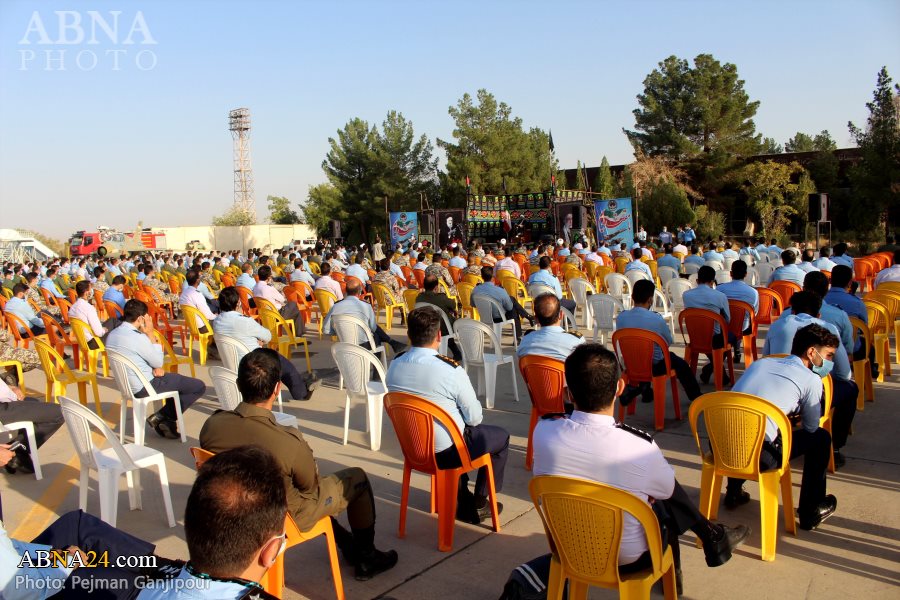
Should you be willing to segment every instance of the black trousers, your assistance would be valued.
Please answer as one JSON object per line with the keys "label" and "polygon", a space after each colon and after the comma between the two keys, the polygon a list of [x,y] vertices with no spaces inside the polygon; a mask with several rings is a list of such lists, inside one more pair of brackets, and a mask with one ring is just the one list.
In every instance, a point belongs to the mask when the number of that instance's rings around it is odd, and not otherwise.
{"label": "black trousers", "polygon": [[570,299],[563,298],[559,300],[561,307],[565,308],[574,314],[576,310],[576,304],[574,300]]}
{"label": "black trousers", "polygon": [[[672,369],[675,371],[677,378],[689,399],[693,400],[701,395],[700,387],[688,363],[682,358],[669,351],[669,356]],[[653,363],[653,375],[657,376],[665,374],[665,361],[661,360]]]}
{"label": "black trousers", "polygon": [[515,331],[517,339],[522,336],[522,330],[520,317],[524,317],[526,318],[530,317],[529,313],[518,303],[517,299],[510,296],[513,306],[511,310],[505,312],[504,317],[501,319],[494,317],[494,322],[500,322],[504,320],[512,319],[514,322]]}
{"label": "black trousers", "polygon": [[307,387],[305,381],[295,366],[287,359],[283,355],[278,354],[281,367],[281,381],[288,389],[293,399],[298,400],[305,398],[307,391]]}
{"label": "black trousers", "polygon": [[832,406],[834,413],[832,427],[832,440],[835,450],[840,450],[846,443],[855,413],[859,388],[857,384],[851,380],[842,380],[832,376],[834,389]]}
{"label": "black trousers", "polygon": [[[206,385],[202,380],[173,373],[166,373],[161,377],[154,377],[150,382],[157,393],[175,391],[179,392],[180,405],[183,412],[187,410],[193,403],[206,393]],[[173,400],[169,398],[165,400],[163,408],[159,411],[166,420],[175,421],[177,416]],[[145,397],[149,394],[143,389],[134,396]]]}
{"label": "black trousers", "polygon": [[219,303],[217,299],[205,299],[208,306],[211,311],[215,314],[219,314],[220,310]]}
{"label": "black trousers", "polygon": [[[509,434],[506,430],[497,426],[487,425],[467,426],[464,431],[463,437],[470,456],[475,457],[490,453],[494,477],[495,488],[496,492],[501,492],[503,485],[505,469],[508,456]],[[436,462],[438,467],[442,469],[455,468],[461,466],[460,458],[454,447],[450,447],[436,454]],[[488,497],[488,491],[487,468],[483,467],[478,470],[475,487],[475,495],[479,497]],[[460,493],[467,493],[468,474],[463,474],[460,478]]]}
{"label": "black trousers", "polygon": [[[7,423],[22,421],[28,421],[33,422],[37,446],[40,447],[65,423],[60,406],[54,403],[46,403],[33,398],[26,397],[23,401],[7,402],[0,402],[0,421]],[[17,440],[28,446],[28,441],[23,428],[9,441]]]}
{"label": "black trousers", "polygon": [[[804,461],[798,511],[799,515],[812,515],[820,502],[824,500],[826,493],[826,471],[830,457],[831,434],[819,427],[814,433],[802,429],[794,430],[792,436],[791,460],[799,456],[804,456]],[[760,458],[760,467],[762,471],[773,470],[780,465],[782,457],[782,448],[780,436],[773,442],[764,442]],[[744,480],[729,477],[726,488],[729,494],[739,493]]]}
{"label": "black trousers", "polygon": [[[55,549],[64,549],[70,546],[76,546],[86,553],[91,552],[99,559],[106,551],[110,564],[118,557],[146,557],[153,554],[155,545],[130,535],[80,510],[64,514],[34,539],[34,543],[48,545]],[[91,568],[78,568],[70,574],[63,589],[56,597],[107,599],[127,598],[133,595],[141,572],[139,568],[127,568],[98,566]],[[104,582],[113,582],[118,586],[124,581],[131,583],[121,587],[106,586]]]}

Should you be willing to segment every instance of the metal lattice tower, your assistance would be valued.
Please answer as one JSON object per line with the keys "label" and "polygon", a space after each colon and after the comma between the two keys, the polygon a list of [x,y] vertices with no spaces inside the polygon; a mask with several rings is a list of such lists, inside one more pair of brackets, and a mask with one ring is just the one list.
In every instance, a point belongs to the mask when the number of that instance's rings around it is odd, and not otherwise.
{"label": "metal lattice tower", "polygon": [[232,133],[233,143],[234,187],[234,205],[254,215],[256,214],[250,151],[250,131],[251,125],[249,108],[239,108],[229,112],[229,129]]}

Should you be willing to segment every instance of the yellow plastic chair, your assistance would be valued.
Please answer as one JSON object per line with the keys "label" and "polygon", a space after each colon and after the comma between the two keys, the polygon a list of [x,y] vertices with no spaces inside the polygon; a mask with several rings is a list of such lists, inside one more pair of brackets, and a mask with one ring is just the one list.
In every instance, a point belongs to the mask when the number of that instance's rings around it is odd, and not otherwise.
{"label": "yellow plastic chair", "polygon": [[[77,318],[71,318],[70,321],[71,330],[75,335],[81,354],[81,365],[85,365],[88,372],[97,374],[97,363],[99,358],[102,365],[103,377],[109,377],[109,371],[108,360],[104,343],[100,338],[94,336],[89,324],[84,321]],[[91,338],[96,341],[97,348],[92,348],[87,344]]]}
{"label": "yellow plastic chair", "polygon": [[337,302],[337,298],[335,294],[325,289],[315,289],[314,294],[315,298],[321,317],[318,322],[318,330],[319,338],[321,339],[323,335],[323,326],[325,317],[331,309],[333,305]]}
{"label": "yellow plastic chair", "polygon": [[533,303],[533,299],[529,296],[527,288],[523,282],[519,279],[507,277],[502,280],[502,285],[505,291],[513,298],[517,299],[522,307],[524,308],[527,303]]}
{"label": "yellow plastic chair", "polygon": [[597,267],[593,281],[598,293],[607,293],[605,279],[607,275],[614,272],[613,268],[607,265],[601,265]]}
{"label": "yellow plastic chair", "polygon": [[473,284],[465,282],[459,282],[456,287],[458,295],[459,304],[461,308],[461,316],[465,317],[467,314],[471,316],[471,318],[477,320],[478,316],[477,310],[471,302],[471,294],[475,287]]}
{"label": "yellow plastic chair", "polygon": [[[619,590],[620,599],[649,599],[652,586],[662,577],[665,600],[675,600],[677,596],[675,569],[671,546],[664,550],[657,517],[648,503],[629,492],[600,483],[580,479],[556,476],[538,476],[531,480],[529,487],[532,500],[542,520],[552,553],[549,581],[547,587],[547,599],[559,600],[563,597],[565,582],[569,582],[568,599],[573,600],[587,600],[590,586]],[[618,558],[625,513],[637,519],[645,531],[652,566],[646,570],[627,575],[619,573]]]}
{"label": "yellow plastic chair", "polygon": [[183,355],[176,354],[173,348],[169,343],[165,336],[164,332],[154,328],[153,332],[156,342],[162,346],[164,354],[164,362],[163,369],[167,370],[172,373],[178,373],[178,365],[185,364],[189,365],[192,378],[196,376],[195,365],[191,354]]}
{"label": "yellow plastic chair", "polygon": [[873,341],[871,332],[866,324],[856,317],[848,317],[853,328],[853,338],[855,343],[858,337],[862,334],[863,342],[863,346],[866,350],[866,354],[864,358],[860,360],[853,360],[853,376],[859,387],[859,392],[857,400],[857,410],[860,411],[864,410],[864,401],[874,402],[874,393],[870,362],[868,358],[868,348],[873,347]]}
{"label": "yellow plastic chair", "polygon": [[[474,286],[484,282],[483,278],[477,275],[470,273],[465,273],[462,277],[460,282],[470,284]],[[457,289],[458,291],[458,284]]]}
{"label": "yellow plastic chair", "polygon": [[404,289],[403,292],[403,296],[406,307],[408,312],[415,309],[416,300],[421,290],[413,289]]}
{"label": "yellow plastic chair", "polygon": [[[886,288],[884,283],[878,289],[867,294],[864,299],[871,299],[876,300],[881,303],[886,307],[888,314],[887,335],[893,333],[895,345],[895,354],[896,362],[900,365],[900,291]],[[890,357],[888,355],[885,359],[889,361]]]}
{"label": "yellow plastic chair", "polygon": [[[189,331],[187,355],[192,358],[193,346],[194,340],[197,339],[200,361],[200,365],[205,365],[207,358],[207,352],[210,341],[213,336],[213,329],[210,323],[207,319],[199,310],[192,306],[182,305],[181,309],[183,313],[185,325],[187,326]],[[205,328],[205,333],[201,333],[201,328]]]}
{"label": "yellow plastic chair", "polygon": [[96,372],[74,371],[68,367],[61,355],[43,338],[35,338],[35,347],[38,353],[47,381],[45,398],[47,402],[58,402],[57,398],[66,394],[67,386],[75,382],[78,389],[78,397],[81,404],[87,405],[87,383],[91,384],[96,413],[102,415]]}
{"label": "yellow plastic chair", "polygon": [[[785,528],[788,532],[797,535],[793,504],[790,463],[792,429],[789,419],[778,407],[757,396],[735,392],[715,392],[700,396],[690,404],[689,420],[702,462],[700,513],[713,521],[717,517],[723,476],[759,481],[761,522],[761,558],[765,561],[774,561],[777,539],[778,501],[778,488],[781,488]],[[782,442],[782,460],[779,469],[759,472],[759,459],[765,437],[767,419],[772,420],[780,431]],[[705,452],[699,436],[698,421],[702,413],[713,452]]]}
{"label": "yellow plastic chair", "polygon": [[307,340],[301,336],[296,336],[293,321],[289,321],[283,317],[276,311],[270,308],[260,308],[260,318],[263,326],[267,328],[272,334],[272,339],[270,343],[270,347],[276,350],[287,359],[291,359],[292,346],[302,346],[305,352],[307,371],[311,373],[311,365]]}
{"label": "yellow plastic chair", "polygon": [[391,329],[395,308],[405,317],[407,310],[406,304],[394,302],[392,293],[385,285],[373,281],[372,288],[376,304],[378,311],[385,310],[385,330],[389,332]]}
{"label": "yellow plastic chair", "polygon": [[308,261],[308,268],[311,273],[317,275],[321,275],[321,269],[319,264],[311,261]]}
{"label": "yellow plastic chair", "polygon": [[[823,384],[823,414],[820,418],[819,422],[819,426],[832,434],[834,410],[833,409],[833,391],[834,389],[832,376],[829,374],[822,380]],[[835,473],[834,450],[833,440],[829,450],[830,457],[828,467],[829,472]]]}
{"label": "yellow plastic chair", "polygon": [[880,367],[878,378],[878,382],[883,382],[885,375],[891,376],[890,350],[889,333],[890,335],[889,314],[888,308],[880,301],[866,297],[863,301],[866,307],[869,325],[873,338],[873,343],[875,350],[876,362]]}

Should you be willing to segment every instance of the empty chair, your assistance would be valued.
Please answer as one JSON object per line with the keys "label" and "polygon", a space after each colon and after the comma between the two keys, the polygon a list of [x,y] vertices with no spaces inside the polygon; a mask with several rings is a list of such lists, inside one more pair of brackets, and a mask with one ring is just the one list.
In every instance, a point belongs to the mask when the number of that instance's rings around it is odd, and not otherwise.
{"label": "empty chair", "polygon": [[625,310],[624,306],[620,300],[608,294],[596,294],[589,297],[589,302],[594,320],[592,341],[598,341],[599,334],[599,343],[606,345],[607,336],[611,336],[614,331],[616,326],[615,319],[617,315]]}
{"label": "empty chair", "polygon": [[[518,348],[518,340],[516,334],[515,322],[512,318],[506,319],[502,305],[496,300],[484,294],[474,294],[471,298],[479,317],[480,322],[490,326],[495,334],[498,340],[502,340],[503,328],[507,326],[511,327],[511,334],[513,338],[514,347]],[[494,322],[493,314],[499,314],[501,319],[499,322]]]}
{"label": "empty chair", "polygon": [[[356,344],[339,342],[332,346],[331,352],[346,387],[343,445],[347,444],[351,403],[355,399],[364,401],[366,405],[366,428],[370,435],[370,447],[374,452],[380,449],[381,441],[383,406],[383,397],[387,393],[385,368],[373,353]],[[370,373],[374,370],[377,380],[370,380]]]}
{"label": "empty chair", "polygon": [[[479,368],[478,383],[478,393],[485,393],[485,407],[491,410],[494,406],[497,370],[500,365],[509,364],[511,368],[512,383],[516,402],[519,402],[515,372],[514,355],[504,355],[500,341],[494,331],[482,322],[464,318],[456,320],[454,328],[462,354],[463,366],[468,374],[470,367]],[[485,351],[485,343],[491,344],[491,352]]]}
{"label": "empty chair", "polygon": [[[62,395],[59,399],[66,425],[80,461],[79,493],[79,508],[86,512],[90,470],[96,470],[98,474],[98,489],[100,497],[100,518],[112,526],[116,526],[117,514],[119,477],[124,474],[127,482],[130,508],[134,510],[142,509],[139,469],[157,467],[168,527],[176,526],[168,482],[165,457],[160,451],[138,444],[121,444],[103,420],[87,408]],[[105,439],[109,447],[101,450],[95,447],[91,429],[97,430]]]}
{"label": "empty chair", "polygon": [[618,273],[611,273],[605,276],[604,282],[608,292],[611,296],[619,300],[626,309],[631,309],[631,299],[632,287],[631,283],[625,276]]}
{"label": "empty chair", "polygon": [[[237,372],[220,366],[213,366],[208,370],[219,402],[222,409],[232,411],[236,409],[242,400],[242,396],[237,385]],[[272,410],[272,414],[279,425],[290,427],[299,428],[297,417],[286,413]],[[281,406],[280,393],[278,397],[279,409]]]}
{"label": "empty chair", "polygon": [[525,464],[526,470],[531,470],[533,462],[533,433],[538,421],[544,414],[563,413],[565,409],[564,404],[565,375],[563,362],[549,357],[536,355],[527,355],[520,358],[519,363],[519,368],[527,387],[532,404]]}
{"label": "empty chair", "polygon": [[576,312],[579,307],[582,311],[582,321],[584,330],[588,328],[593,319],[588,299],[597,293],[593,285],[585,279],[579,278],[569,280],[569,287],[576,305]]}
{"label": "empty chair", "polygon": [[683,293],[696,286],[693,283],[686,279],[677,278],[669,281],[665,286],[665,292],[668,299],[671,310],[676,313],[684,309]]}
{"label": "empty chair", "polygon": [[678,271],[672,267],[664,266],[658,268],[658,277],[660,285],[664,288],[667,283],[671,280],[679,277]]}

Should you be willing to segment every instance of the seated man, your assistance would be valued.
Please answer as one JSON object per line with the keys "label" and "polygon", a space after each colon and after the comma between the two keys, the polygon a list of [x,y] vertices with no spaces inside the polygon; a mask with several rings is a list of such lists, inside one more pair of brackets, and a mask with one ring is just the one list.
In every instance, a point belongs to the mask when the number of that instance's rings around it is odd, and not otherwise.
{"label": "seated man", "polygon": [[253,276],[253,265],[248,262],[243,264],[241,268],[242,272],[236,282],[236,286],[250,290],[251,292],[256,285],[256,281]]}
{"label": "seated man", "polygon": [[796,254],[790,250],[784,250],[781,254],[781,258],[783,265],[776,268],[767,282],[770,286],[772,282],[782,280],[794,283],[802,287],[805,271],[796,265]]}
{"label": "seated man", "polygon": [[[46,403],[30,397],[26,397],[23,391],[18,387],[9,385],[0,378],[0,421],[6,424],[25,421],[33,423],[36,443],[39,448],[63,425],[64,421],[60,405],[53,403]],[[25,430],[5,432],[5,437],[10,437],[9,442],[21,442],[22,446],[15,451],[15,455],[5,466],[7,472],[13,474],[18,471],[33,473],[34,469],[29,451],[28,442]]]}
{"label": "seated man", "polygon": [[507,270],[513,273],[517,279],[521,279],[521,267],[511,256],[507,256],[505,251],[502,248],[495,251],[495,255],[497,256],[498,260],[495,266],[495,270]]}
{"label": "seated man", "polygon": [[808,247],[807,249],[803,250],[801,254],[801,262],[797,263],[797,266],[806,273],[820,270],[812,263],[815,257],[814,251]]}
{"label": "seated man", "polygon": [[475,296],[484,295],[499,302],[504,312],[502,315],[497,312],[495,307],[492,317],[495,323],[511,318],[514,322],[516,339],[520,339],[522,335],[520,317],[526,318],[533,327],[535,319],[513,298],[501,287],[493,284],[494,269],[490,266],[483,266],[481,270],[481,276],[484,281],[474,287],[471,295],[473,307],[475,302]]}
{"label": "seated man", "polygon": [[25,328],[27,328],[33,336],[43,335],[45,331],[44,325],[42,320],[35,312],[31,305],[25,300],[25,296],[27,288],[26,284],[18,283],[13,288],[13,297],[7,301],[4,308],[4,312],[14,315],[22,321],[23,325],[19,326],[19,333],[25,334]]}
{"label": "seated man", "polygon": [[814,267],[822,271],[831,272],[835,265],[835,263],[830,260],[832,253],[830,246],[823,246],[819,252],[820,257],[812,262]]}
{"label": "seated man", "polygon": [[[423,291],[419,293],[416,299],[417,303],[421,302],[430,304],[440,308],[447,317],[451,326],[451,329],[458,315],[456,311],[456,302],[447,296],[444,292],[439,289],[437,276],[432,275],[426,275],[423,282]],[[447,346],[454,360],[459,361],[462,356],[455,339],[449,339]],[[443,319],[441,319],[441,336],[449,335],[453,331],[448,331],[444,323]]]}
{"label": "seated man", "polygon": [[312,288],[315,284],[315,279],[312,274],[307,271],[303,260],[299,258],[296,258],[293,263],[294,268],[290,275],[290,282],[302,282],[308,284]]}
{"label": "seated man", "polygon": [[[698,308],[708,310],[722,316],[727,325],[730,321],[730,311],[726,295],[714,288],[715,282],[715,271],[712,267],[703,265],[697,272],[697,287],[684,292],[683,299],[685,308]],[[713,365],[711,356],[707,356],[709,361],[701,370],[700,378],[704,383],[708,383],[712,374]],[[714,327],[713,348],[720,348],[724,346],[724,337],[717,323]],[[737,339],[728,331],[728,339],[731,344],[735,344]],[[724,377],[724,385],[728,385],[730,379],[726,373]]]}
{"label": "seated man", "polygon": [[890,267],[883,269],[875,276],[874,285],[877,289],[882,284],[892,282],[900,282],[900,249],[894,250],[892,264]]}
{"label": "seated man", "polygon": [[[164,355],[162,347],[156,343],[153,334],[153,319],[149,316],[147,305],[138,299],[130,299],[125,305],[123,323],[107,335],[106,349],[118,352],[133,361],[157,393],[178,391],[182,411],[186,410],[206,392],[206,384],[199,379],[168,372],[163,369]],[[168,398],[161,409],[147,418],[147,423],[159,436],[177,440],[180,436],[177,428],[176,415],[173,399]],[[137,377],[129,373],[128,384],[137,397],[146,397],[148,393]]]}
{"label": "seated man", "polygon": [[632,250],[632,260],[625,266],[625,273],[635,270],[645,273],[648,278],[653,279],[652,273],[648,265],[641,260],[642,256],[643,256],[642,249],[639,247]]}
{"label": "seated man", "polygon": [[[366,473],[358,467],[352,467],[321,477],[312,451],[298,429],[277,424],[271,411],[280,386],[280,362],[276,352],[269,349],[258,348],[242,358],[239,366],[237,383],[243,400],[234,411],[216,411],[204,424],[198,436],[203,449],[217,453],[248,444],[257,444],[272,454],[277,462],[287,491],[287,505],[300,530],[309,531],[321,517],[332,516],[336,542],[345,558],[355,566],[356,580],[364,581],[393,567],[397,561],[396,551],[381,552],[374,547],[375,507],[373,493]],[[352,536],[334,518],[346,509]]]}
{"label": "seated man", "polygon": [[[388,289],[390,296],[389,300],[394,303],[403,304],[403,290],[407,288],[401,285],[391,269],[392,263],[388,258],[383,258],[377,262],[378,271],[374,277],[374,282],[383,285]],[[401,279],[403,278],[401,270]]]}
{"label": "seated man", "polygon": [[118,275],[113,278],[112,283],[108,289],[104,292],[102,297],[104,301],[108,300],[113,302],[123,309],[126,301],[123,290],[126,281],[124,276]]}
{"label": "seated man", "polygon": [[88,281],[83,280],[76,283],[75,288],[77,299],[69,310],[69,318],[82,320],[89,325],[91,330],[87,345],[93,349],[100,348],[94,337],[104,339],[109,331],[119,325],[119,320],[112,316],[105,322],[101,322],[97,311],[91,302],[93,298],[92,284]]}
{"label": "seated man", "polygon": [[[759,294],[757,290],[745,282],[747,271],[747,264],[742,260],[737,260],[732,263],[730,270],[732,281],[716,285],[716,290],[724,294],[729,301],[739,301],[748,304],[752,307],[754,315],[758,314],[759,304]],[[739,363],[741,346],[743,339],[735,337],[732,342],[734,346],[734,362]],[[749,333],[750,321],[750,315],[745,315],[742,326],[742,332]]]}
{"label": "seated man", "polygon": [[[790,356],[783,358],[772,358],[754,361],[735,385],[733,391],[759,396],[779,407],[787,416],[799,417],[800,427],[792,431],[790,459],[803,455],[804,461],[798,511],[800,527],[805,530],[813,529],[834,513],[837,504],[835,496],[826,494],[826,470],[829,462],[830,434],[819,426],[823,393],[822,377],[826,376],[840,342],[836,335],[813,322],[797,330],[791,341]],[[771,470],[780,466],[783,453],[780,433],[773,423],[768,422],[760,460],[760,470]],[[742,490],[743,480],[728,478],[725,506],[730,508],[749,502],[749,495]]]}
{"label": "seated man", "polygon": [[[570,418],[544,418],[536,426],[533,437],[534,475],[553,475],[586,479],[617,487],[650,502],[661,524],[664,538],[672,548],[677,580],[681,580],[681,566],[678,536],[690,528],[702,542],[707,566],[714,567],[725,564],[731,557],[733,550],[749,536],[749,529],[742,525],[733,528],[709,522],[699,511],[676,480],[674,471],[650,435],[624,424],[615,424],[615,399],[624,389],[616,356],[600,344],[583,344],[566,359],[565,367],[568,395],[576,407]],[[643,529],[634,518],[626,514],[618,560],[620,573],[632,573],[649,568],[651,563]]]}
{"label": "seated man", "polygon": [[317,280],[314,288],[315,290],[324,289],[334,294],[338,301],[342,300],[344,296],[341,287],[339,283],[331,277],[331,265],[327,262],[323,262],[320,268],[321,275]]}
{"label": "seated man", "polygon": [[[440,316],[431,308],[421,307],[409,313],[408,328],[411,349],[395,357],[389,366],[386,383],[389,391],[405,392],[425,398],[446,411],[456,423],[472,458],[490,453],[496,493],[502,491],[509,444],[509,433],[500,427],[482,424],[482,408],[466,372],[458,363],[437,353],[440,342]],[[468,474],[460,476],[456,519],[477,524],[491,516],[488,494],[487,468],[478,470],[474,499],[468,489]],[[459,457],[448,432],[440,425],[434,431],[436,461],[439,468],[445,469],[460,466]],[[498,509],[502,511],[502,505],[498,502]]]}
{"label": "seated man", "polygon": [[40,288],[48,291],[51,296],[55,298],[65,298],[61,290],[57,288],[57,285],[54,280],[57,276],[58,270],[56,266],[48,268],[46,277],[41,280],[39,284]]}
{"label": "seated man", "polygon": [[681,268],[681,261],[675,255],[674,257],[672,243],[664,244],[664,250],[665,254],[657,260],[658,267],[669,267],[675,269],[676,272],[680,272]]}
{"label": "seated man", "polygon": [[[220,309],[217,301],[215,301],[214,310],[207,299],[201,294],[198,288],[201,284],[200,277],[200,273],[194,269],[187,271],[186,280],[179,298],[179,306],[188,306],[196,309],[211,323],[215,320]],[[198,318],[197,326],[202,330],[205,326],[202,321]]]}
{"label": "seated man", "polygon": [[818,295],[810,291],[800,291],[791,296],[791,314],[782,315],[776,322],[771,325],[767,334],[762,354],[790,354],[794,339],[800,329],[814,323],[826,329],[839,340],[833,356],[829,356],[825,374],[831,373],[833,385],[833,406],[834,414],[832,432],[836,468],[842,467],[846,461],[839,451],[845,445],[856,410],[856,401],[858,393],[857,384],[851,380],[851,365],[845,348],[840,342],[840,334],[837,327],[819,318],[822,301]]}
{"label": "seated man", "polygon": [[[253,319],[243,315],[239,295],[233,287],[223,288],[219,296],[220,313],[212,324],[216,335],[223,335],[235,338],[241,342],[252,351],[258,347],[265,347],[271,340],[271,332]],[[278,354],[281,370],[281,381],[288,389],[295,400],[309,400],[320,383],[312,373],[301,376],[296,367],[284,356]]]}
{"label": "seated man", "polygon": [[534,298],[533,305],[536,319],[541,326],[539,330],[529,330],[523,337],[518,347],[517,354],[520,358],[529,355],[541,355],[561,361],[565,360],[577,346],[585,342],[584,337],[576,331],[565,331],[561,325],[563,317],[559,300],[554,294],[546,293]]}
{"label": "seated man", "polygon": [[[359,299],[362,289],[359,282],[350,280],[346,285],[347,296],[333,305],[326,316],[323,325],[323,331],[329,335],[337,335],[332,326],[332,320],[335,315],[343,315],[347,314],[357,317],[367,324],[374,337],[376,344],[388,343],[397,354],[406,347],[403,343],[392,339],[378,324],[373,308],[370,304]],[[356,343],[370,350],[367,338],[359,331]]]}
{"label": "seated man", "polygon": [[551,266],[552,260],[547,256],[541,256],[538,262],[539,270],[531,274],[528,280],[528,284],[538,284],[547,286],[553,289],[554,293],[559,300],[561,306],[574,314],[576,307],[575,300],[563,298],[561,285],[559,279],[552,273]]}
{"label": "seated man", "polygon": [[698,266],[698,267],[702,267],[705,263],[705,258],[704,260],[701,254],[701,248],[695,244],[691,246],[691,254],[685,257],[683,261],[683,265],[694,264]]}
{"label": "seated man", "polygon": [[432,263],[425,268],[425,275],[431,274],[443,280],[449,291],[450,295],[454,296],[458,295],[456,290],[455,283],[452,278],[448,269],[441,264],[440,255],[436,254],[433,257]]}
{"label": "seated man", "polygon": [[302,318],[298,319],[300,315],[300,309],[296,302],[287,300],[283,294],[273,287],[272,282],[272,269],[267,265],[263,265],[258,270],[258,274],[259,280],[253,290],[253,296],[256,298],[261,298],[269,301],[284,319],[294,321],[297,335],[302,335],[304,331],[304,322]]}
{"label": "seated man", "polygon": [[345,275],[355,277],[358,279],[368,288],[369,280],[369,276],[367,271],[362,264],[365,259],[363,252],[357,252],[354,256],[352,262],[345,271]]}
{"label": "seated man", "polygon": [[832,272],[830,288],[824,298],[827,303],[841,309],[849,316],[855,317],[868,324],[868,314],[867,309],[863,301],[853,293],[854,285],[852,268],[842,265],[836,265]]}

